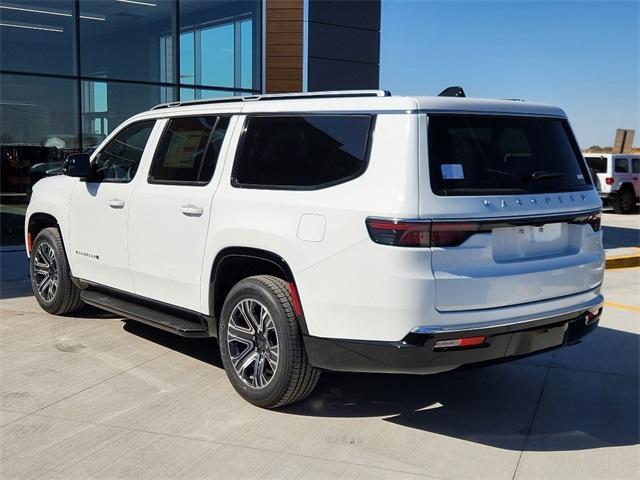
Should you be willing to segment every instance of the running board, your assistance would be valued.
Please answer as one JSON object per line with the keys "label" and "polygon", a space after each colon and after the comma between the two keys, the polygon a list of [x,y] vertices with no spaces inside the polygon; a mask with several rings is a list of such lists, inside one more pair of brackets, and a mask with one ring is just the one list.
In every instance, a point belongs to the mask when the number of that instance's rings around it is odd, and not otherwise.
{"label": "running board", "polygon": [[202,320],[195,311],[192,315],[179,316],[173,313],[167,313],[155,308],[149,307],[133,301],[121,298],[118,296],[90,289],[81,291],[81,298],[85,303],[154,327],[185,337],[195,337],[199,338],[206,337],[211,337]]}

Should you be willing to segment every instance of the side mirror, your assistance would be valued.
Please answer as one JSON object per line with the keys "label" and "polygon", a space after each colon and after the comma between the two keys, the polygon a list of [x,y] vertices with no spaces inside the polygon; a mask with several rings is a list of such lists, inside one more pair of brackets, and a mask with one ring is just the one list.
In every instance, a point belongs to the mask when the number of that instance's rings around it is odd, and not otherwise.
{"label": "side mirror", "polygon": [[65,175],[72,177],[85,178],[85,179],[90,177],[90,155],[86,153],[76,153],[68,156],[64,162],[62,172]]}

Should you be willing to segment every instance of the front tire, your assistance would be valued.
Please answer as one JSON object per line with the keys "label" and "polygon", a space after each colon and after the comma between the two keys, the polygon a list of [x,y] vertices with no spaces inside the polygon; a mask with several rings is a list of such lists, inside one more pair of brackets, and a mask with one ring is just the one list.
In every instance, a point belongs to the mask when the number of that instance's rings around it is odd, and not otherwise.
{"label": "front tire", "polygon": [[83,303],[80,297],[80,289],[72,282],[71,273],[60,234],[59,229],[50,227],[39,232],[33,244],[30,259],[30,268],[31,282],[34,295],[40,306],[50,314],[61,315],[72,312],[82,307]]}
{"label": "front tire", "polygon": [[304,347],[300,330],[294,311],[288,284],[282,279],[266,275],[248,277],[235,285],[227,296],[221,313],[219,340],[222,360],[226,373],[234,388],[244,399],[257,406],[265,408],[275,408],[301,400],[310,394],[317,384],[321,372],[309,364]]}

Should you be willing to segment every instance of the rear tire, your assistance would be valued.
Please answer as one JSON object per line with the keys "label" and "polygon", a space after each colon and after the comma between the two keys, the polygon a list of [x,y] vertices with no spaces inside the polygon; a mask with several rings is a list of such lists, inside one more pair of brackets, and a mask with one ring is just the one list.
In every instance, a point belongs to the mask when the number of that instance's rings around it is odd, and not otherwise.
{"label": "rear tire", "polygon": [[635,212],[636,200],[634,189],[628,186],[625,186],[621,188],[617,197],[613,203],[614,212],[617,214],[629,214]]}
{"label": "rear tire", "polygon": [[72,282],[71,271],[67,259],[59,229],[50,227],[39,232],[33,244],[30,256],[30,268],[31,282],[34,295],[40,306],[50,314],[59,315],[70,313],[77,310],[84,305],[80,297],[80,289]]}
{"label": "rear tire", "polygon": [[275,408],[301,400],[310,394],[318,382],[320,371],[309,364],[304,347],[302,336],[294,311],[291,297],[287,282],[277,277],[262,275],[244,279],[235,285],[229,293],[223,306],[220,323],[219,342],[223,364],[228,377],[236,391],[246,400],[257,406],[265,408]]}

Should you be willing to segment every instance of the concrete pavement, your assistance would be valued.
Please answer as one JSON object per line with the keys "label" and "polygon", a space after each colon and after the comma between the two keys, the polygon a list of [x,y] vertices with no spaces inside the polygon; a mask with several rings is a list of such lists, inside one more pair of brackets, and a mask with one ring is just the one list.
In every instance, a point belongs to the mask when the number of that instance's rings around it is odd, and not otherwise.
{"label": "concrete pavement", "polygon": [[325,374],[313,395],[304,402],[275,412],[258,409],[240,399],[227,381],[213,341],[186,340],[88,308],[76,317],[53,317],[42,312],[31,296],[2,300],[0,312],[0,478],[127,478],[144,479],[185,478],[388,478],[637,478],[640,471],[638,381],[640,294],[639,269],[607,271],[604,290],[609,302],[598,330],[579,345],[508,364],[425,377],[348,374]]}
{"label": "concrete pavement", "polygon": [[[172,478],[419,478],[637,478],[640,474],[639,419],[640,267],[606,271],[604,288],[607,304],[599,329],[578,345],[507,364],[424,377],[352,374],[324,374],[315,392],[304,402],[276,411],[261,410],[239,399],[226,379],[214,341],[182,339],[88,307],[74,317],[53,317],[43,312],[30,295],[27,279],[3,280],[0,307],[0,479],[101,478],[161,479]],[[611,249],[637,247],[638,217],[606,215],[604,221],[605,247]]]}

